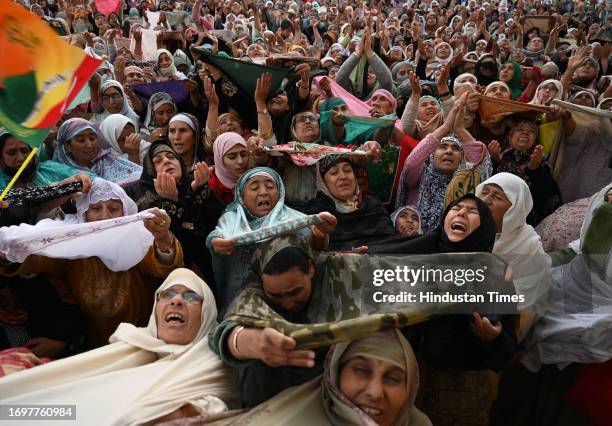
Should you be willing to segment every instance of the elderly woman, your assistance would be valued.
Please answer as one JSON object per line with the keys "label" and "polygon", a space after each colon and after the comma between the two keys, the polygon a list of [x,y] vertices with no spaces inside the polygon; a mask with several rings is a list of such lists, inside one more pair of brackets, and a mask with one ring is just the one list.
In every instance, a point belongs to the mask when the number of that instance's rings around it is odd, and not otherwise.
{"label": "elderly woman", "polygon": [[[236,245],[235,237],[261,228],[272,227],[290,219],[303,218],[304,214],[285,206],[285,188],[279,174],[270,168],[262,167],[257,167],[249,170],[241,176],[236,185],[234,202],[227,207],[220,218],[215,230],[208,235],[206,245],[213,255],[216,281],[219,287],[217,297],[222,314],[232,301],[236,293],[243,285],[250,271],[250,261],[257,244]],[[306,229],[299,230],[299,234],[306,237],[310,236],[312,246],[320,250],[325,246],[328,231],[326,227],[317,225],[313,231]],[[335,224],[335,219],[331,217],[328,222]]]}
{"label": "elderly woman", "polygon": [[135,123],[139,123],[139,117],[130,106],[127,95],[125,93],[121,83],[115,80],[107,80],[101,84],[99,92],[99,99],[101,107],[101,111],[93,115],[91,119],[92,123],[99,125],[103,120],[112,114],[120,114],[129,118]]}
{"label": "elderly woman", "polygon": [[397,235],[388,214],[380,200],[376,196],[360,193],[354,163],[346,157],[326,156],[317,163],[317,184],[318,192],[316,198],[308,202],[304,211],[308,214],[313,214],[327,211],[334,215],[338,221],[336,228],[330,235],[329,250],[349,250],[382,239]]}
{"label": "elderly woman", "polygon": [[57,146],[54,153],[53,160],[60,163],[91,173],[120,185],[127,185],[137,180],[142,170],[140,166],[114,153],[109,143],[97,127],[90,122],[80,118],[72,118],[62,124],[57,133]]}
{"label": "elderly woman", "polygon": [[543,147],[538,144],[538,126],[531,120],[518,120],[512,127],[508,136],[508,148],[502,152],[497,168],[498,172],[506,172],[514,174],[523,179],[529,187],[535,205],[527,218],[528,224],[535,226],[548,215],[561,205],[561,197],[558,185],[553,176],[549,167],[543,157]]}
{"label": "elderly woman", "polygon": [[439,222],[440,214],[443,208],[445,194],[455,172],[461,167],[468,167],[467,162],[478,165],[485,180],[491,174],[492,168],[485,145],[475,140],[465,128],[463,114],[467,96],[467,92],[453,108],[442,125],[437,128],[423,139],[405,160],[396,201],[396,207],[412,204],[417,206],[422,218],[421,227],[425,233],[433,231]]}
{"label": "elderly woman", "polygon": [[142,127],[140,131],[144,138],[148,137],[152,131],[158,128],[167,128],[167,127],[172,116],[176,114],[177,108],[171,96],[164,92],[158,92],[151,96],[149,100],[145,119]]}
{"label": "elderly woman", "polygon": [[179,154],[169,145],[163,142],[157,142],[152,144],[144,160],[142,174],[138,183],[130,189],[130,195],[136,202],[140,211],[154,207],[164,209],[172,218],[172,231],[177,237],[183,246],[185,255],[185,264],[204,276],[208,282],[214,283],[214,275],[212,269],[212,260],[206,251],[202,251],[206,235],[213,229],[225,205],[214,195],[208,183],[209,179],[209,169],[205,163],[197,163],[193,171],[188,171]]}
{"label": "elderly woman", "polygon": [[113,152],[134,163],[140,165],[149,148],[150,143],[142,140],[138,131],[138,124],[128,117],[121,114],[112,114],[104,119],[100,124],[100,130],[102,134],[110,144]]}
{"label": "elderly woman", "polygon": [[0,387],[4,400],[17,404],[32,401],[47,404],[61,404],[67,400],[77,405],[79,422],[109,425],[139,425],[198,415],[209,415],[222,412],[235,407],[236,397],[236,377],[209,348],[207,335],[215,327],[216,309],[213,295],[207,285],[188,269],[175,269],[148,300],[154,304],[147,327],[140,328],[130,323],[121,323],[110,339],[111,343],[104,347],[3,378]]}
{"label": "elderly woman", "polygon": [[[104,344],[120,322],[129,322],[142,326],[150,313],[150,305],[141,302],[152,296],[153,292],[150,281],[159,278],[163,278],[173,269],[182,265],[182,248],[170,231],[170,218],[163,212],[154,212],[152,218],[145,220],[144,224],[133,224],[125,231],[126,237],[121,239],[117,233],[105,234],[113,229],[94,234],[95,242],[74,237],[70,244],[74,247],[83,244],[82,250],[90,250],[90,258],[66,258],[65,249],[50,252],[56,257],[50,257],[34,254],[28,255],[21,264],[3,265],[0,269],[1,275],[30,274],[35,273],[64,282],[88,321],[87,330],[87,343],[90,348]],[[46,220],[39,222],[36,226],[22,225],[17,229],[3,228],[0,238],[9,242],[13,236],[24,236],[28,232],[35,232],[39,230],[55,230],[62,226],[87,223],[133,215],[138,211],[136,205],[119,186],[102,179],[95,179],[90,190],[76,201],[76,213],[60,221]]]}
{"label": "elderly woman", "polygon": [[[380,332],[358,340],[336,344],[329,351],[322,376],[299,386],[288,389],[244,414],[212,423],[216,426],[235,424],[243,422],[253,425],[284,424],[319,425],[356,424],[372,426],[426,426],[431,424],[428,418],[413,405],[419,387],[417,362],[411,346],[401,332],[394,330]],[[264,417],[259,416],[263,408],[269,414]]]}

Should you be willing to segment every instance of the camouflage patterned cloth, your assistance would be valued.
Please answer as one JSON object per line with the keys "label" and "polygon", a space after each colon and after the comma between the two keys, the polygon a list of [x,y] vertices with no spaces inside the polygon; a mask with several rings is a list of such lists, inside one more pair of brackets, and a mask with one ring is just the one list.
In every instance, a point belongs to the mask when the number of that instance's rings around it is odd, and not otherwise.
{"label": "camouflage patterned cloth", "polygon": [[288,220],[268,227],[258,229],[241,235],[235,238],[235,245],[246,245],[253,244],[273,238],[305,228],[309,228],[310,226],[325,223],[324,219],[322,219],[320,214],[317,214]]}
{"label": "camouflage patterned cloth", "polygon": [[[256,250],[253,258],[252,273],[246,286],[238,292],[216,334],[220,338],[228,328],[239,324],[257,328],[271,327],[296,340],[299,348],[314,348],[363,337],[384,329],[403,327],[427,320],[432,314],[469,314],[476,312],[489,315],[514,314],[516,310],[516,303],[489,303],[487,292],[496,292],[501,295],[509,296],[514,295],[514,285],[505,278],[507,265],[500,258],[488,253],[465,253],[401,256],[365,255],[341,253],[322,253],[315,257],[305,240],[291,234],[265,243]],[[266,266],[277,253],[286,247],[297,247],[309,256],[315,264],[316,271],[312,281],[312,295],[307,309],[305,325],[288,322],[267,303],[259,277]],[[484,294],[485,303],[473,300],[457,303],[441,301],[429,302],[420,299],[421,294],[467,295],[472,299]],[[412,286],[404,280],[405,267],[414,271],[443,270],[445,276],[432,274],[426,279],[417,279]],[[465,282],[462,286],[459,270],[484,271],[484,281],[480,283]],[[379,286],[375,285],[382,279],[377,271],[402,270],[401,276],[388,279]],[[412,294],[415,298],[414,302],[404,300],[378,302],[383,295],[406,297]]]}

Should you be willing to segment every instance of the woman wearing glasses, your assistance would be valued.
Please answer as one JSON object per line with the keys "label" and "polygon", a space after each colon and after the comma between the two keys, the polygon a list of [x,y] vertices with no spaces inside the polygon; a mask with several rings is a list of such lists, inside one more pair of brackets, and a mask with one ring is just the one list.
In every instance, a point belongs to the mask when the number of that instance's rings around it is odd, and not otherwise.
{"label": "woman wearing glasses", "polygon": [[112,80],[106,80],[100,87],[97,99],[99,107],[98,109],[98,113],[94,114],[91,120],[94,124],[99,124],[106,118],[112,114],[120,114],[126,116],[131,119],[134,123],[139,124],[140,120],[139,116],[133,110],[128,102],[128,98],[123,89],[122,85],[118,81]]}
{"label": "woman wearing glasses", "polygon": [[111,337],[109,345],[82,354],[5,377],[0,385],[3,399],[16,403],[27,401],[48,404],[62,404],[68,401],[76,406],[79,424],[122,425],[146,424],[197,415],[206,416],[236,407],[236,377],[209,348],[207,336],[214,326],[217,314],[214,297],[206,284],[191,271],[183,268],[173,270],[155,294],[153,311],[146,328],[122,322]]}

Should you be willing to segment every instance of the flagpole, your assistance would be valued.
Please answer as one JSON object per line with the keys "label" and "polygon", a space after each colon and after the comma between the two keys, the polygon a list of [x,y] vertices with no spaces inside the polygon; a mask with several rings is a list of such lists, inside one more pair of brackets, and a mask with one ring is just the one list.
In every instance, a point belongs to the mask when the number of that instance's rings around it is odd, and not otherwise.
{"label": "flagpole", "polygon": [[0,196],[0,201],[2,201],[6,195],[15,183],[21,174],[23,172],[38,150],[38,148],[34,147],[26,159],[2,193]]}

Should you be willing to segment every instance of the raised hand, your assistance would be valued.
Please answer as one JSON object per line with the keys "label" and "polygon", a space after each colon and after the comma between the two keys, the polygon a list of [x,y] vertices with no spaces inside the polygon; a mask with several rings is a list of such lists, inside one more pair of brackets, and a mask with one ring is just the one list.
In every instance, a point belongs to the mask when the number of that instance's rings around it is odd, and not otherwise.
{"label": "raised hand", "polygon": [[530,160],[528,164],[528,169],[532,171],[536,170],[542,164],[543,160],[543,147],[540,145],[536,145],[533,152],[530,157]]}
{"label": "raised hand", "polygon": [[269,73],[263,73],[257,80],[256,87],[254,95],[254,99],[256,104],[264,107],[265,108],[267,98],[270,92],[272,83],[272,75]]}
{"label": "raised hand", "polygon": [[205,185],[208,181],[212,173],[212,167],[210,167],[204,162],[196,163],[194,171],[194,178],[191,184],[192,191],[196,191],[199,188]]}
{"label": "raised hand", "polygon": [[501,160],[501,146],[497,140],[492,140],[487,146],[487,148],[491,157],[495,162],[499,163]]}
{"label": "raised hand", "polygon": [[176,202],[178,201],[178,190],[176,184],[175,178],[171,175],[165,172],[160,172],[154,180],[154,186],[157,193],[161,198],[167,199]]}

